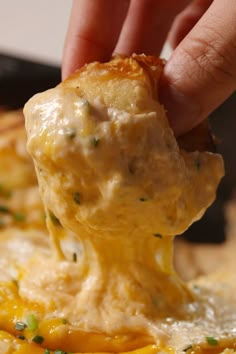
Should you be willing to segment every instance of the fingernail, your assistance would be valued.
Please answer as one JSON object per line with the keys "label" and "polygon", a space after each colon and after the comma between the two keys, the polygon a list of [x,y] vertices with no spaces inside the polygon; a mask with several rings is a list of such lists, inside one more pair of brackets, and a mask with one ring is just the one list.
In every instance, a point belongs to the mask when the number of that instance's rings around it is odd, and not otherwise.
{"label": "fingernail", "polygon": [[170,124],[176,136],[180,135],[190,130],[199,122],[200,113],[201,113],[200,105],[196,102],[189,96],[181,92],[174,86],[169,84],[163,80],[161,84],[160,91],[160,101],[164,106],[167,112],[167,116]]}

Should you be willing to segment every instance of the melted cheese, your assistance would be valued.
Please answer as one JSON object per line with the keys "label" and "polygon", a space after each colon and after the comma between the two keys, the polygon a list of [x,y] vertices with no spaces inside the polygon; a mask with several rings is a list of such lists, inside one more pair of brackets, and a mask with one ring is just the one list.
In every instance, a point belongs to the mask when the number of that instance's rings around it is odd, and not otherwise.
{"label": "melted cheese", "polygon": [[[84,331],[99,332],[115,335],[119,333],[145,333],[153,338],[156,344],[168,344],[174,329],[165,320],[170,317],[176,321],[193,321],[206,317],[206,309],[177,277],[172,267],[172,236],[164,236],[183,232],[195,219],[199,218],[215,196],[215,188],[223,172],[222,160],[219,156],[208,153],[188,153],[180,151],[172,132],[167,123],[164,110],[150,95],[150,87],[138,80],[119,82],[136,93],[131,106],[129,101],[124,108],[121,104],[105,105],[106,91],[93,96],[81,92],[89,75],[89,69],[81,74],[77,89],[66,84],[35,97],[29,102],[25,110],[29,151],[34,159],[43,201],[48,214],[53,212],[66,230],[71,230],[76,234],[81,248],[77,264],[72,267],[62,261],[46,266],[46,270],[37,276],[37,283],[32,282],[32,272],[37,274],[36,266],[32,261],[22,281],[22,295],[31,301],[53,304],[54,310],[64,314],[76,326]],[[60,260],[63,256],[57,231],[48,217],[48,226]],[[55,300],[54,294],[60,282],[60,292]],[[95,73],[106,79],[107,71]],[[198,334],[193,330],[192,338]]]}
{"label": "melted cheese", "polygon": [[[193,353],[212,351],[205,338],[210,335],[219,338],[219,345],[212,353],[220,352],[226,347],[234,349],[235,345],[233,340],[236,321],[231,314],[236,308],[229,303],[227,295],[216,287],[210,288],[201,283],[201,292],[181,281],[172,266],[172,247],[174,235],[183,232],[191,223],[199,218],[214,198],[216,188],[223,174],[223,163],[220,156],[201,152],[188,153],[180,150],[166,119],[165,112],[152,93],[152,86],[145,70],[133,59],[126,60],[132,79],[126,77],[122,70],[118,70],[119,78],[109,76],[109,70],[117,71],[121,58],[109,64],[90,64],[76,76],[56,88],[33,97],[25,107],[26,125],[28,136],[28,149],[34,160],[51,240],[51,255],[44,230],[36,232],[23,230],[14,237],[9,229],[0,239],[2,253],[6,254],[9,247],[14,245],[2,264],[0,319],[0,345],[5,346],[2,353],[43,353],[43,349],[32,341],[36,334],[43,337],[42,348],[58,349],[73,352],[126,352],[132,350],[136,353],[172,353],[181,351],[191,344]],[[28,315],[33,315],[37,320],[37,328],[31,331],[29,327],[20,332],[28,341],[16,339],[19,332],[14,328],[17,321],[27,322]],[[229,291],[232,295],[232,278],[227,282]],[[18,280],[18,285],[10,281],[13,277]],[[5,269],[8,262],[12,265],[10,269]],[[24,240],[23,250],[18,244]]]}

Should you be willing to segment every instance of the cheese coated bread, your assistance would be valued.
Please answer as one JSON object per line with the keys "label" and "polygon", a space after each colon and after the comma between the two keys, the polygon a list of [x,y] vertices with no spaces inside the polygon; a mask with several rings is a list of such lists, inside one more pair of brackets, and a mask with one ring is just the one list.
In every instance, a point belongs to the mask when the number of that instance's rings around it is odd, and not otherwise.
{"label": "cheese coated bread", "polygon": [[[194,151],[190,153],[180,150],[172,131],[169,126],[164,108],[158,101],[158,81],[163,65],[156,57],[134,56],[130,58],[117,57],[107,63],[92,63],[82,68],[74,75],[55,88],[32,98],[25,107],[26,123],[28,134],[28,149],[35,162],[43,198],[48,209],[53,211],[63,225],[77,233],[82,233],[86,228],[86,233],[107,234],[115,237],[126,232],[130,237],[149,236],[154,234],[175,235],[181,233],[194,221],[199,218],[215,197],[215,190],[224,172],[223,162],[220,156],[211,153]],[[76,192],[82,203],[70,203]],[[58,189],[63,188],[63,193],[58,193]]]}
{"label": "cheese coated bread", "polygon": [[[23,224],[8,224],[5,218],[0,240],[0,298],[0,354],[28,354],[95,353],[99,352],[116,353],[131,352],[136,354],[179,353],[210,353],[233,352],[235,348],[234,331],[236,324],[234,316],[236,306],[233,274],[226,277],[220,273],[186,284],[178,277],[172,264],[172,249],[174,236],[184,230],[195,220],[199,218],[214,198],[217,186],[224,172],[222,157],[197,148],[198,143],[188,144],[195,139],[185,137],[177,142],[168,123],[165,110],[158,100],[158,83],[163,67],[162,60],[153,57],[135,55],[131,57],[116,57],[107,63],[94,63],[88,64],[55,88],[34,96],[24,107],[28,140],[27,148],[34,161],[43,205],[31,205],[26,202],[28,193],[35,188],[34,174],[31,180],[27,174],[20,186],[14,181],[16,190],[22,192],[21,199],[27,206],[27,216]],[[13,216],[13,204],[4,196],[0,217]],[[34,210],[44,210],[45,216],[40,224],[38,217],[33,219]],[[14,145],[14,157],[17,150]]]}

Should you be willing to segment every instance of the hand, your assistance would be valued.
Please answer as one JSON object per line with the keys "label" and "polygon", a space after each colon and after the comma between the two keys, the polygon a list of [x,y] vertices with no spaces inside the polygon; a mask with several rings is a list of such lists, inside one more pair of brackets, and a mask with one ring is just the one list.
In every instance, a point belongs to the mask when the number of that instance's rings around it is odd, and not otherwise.
{"label": "hand", "polygon": [[126,54],[141,53],[153,55],[159,55],[163,45],[167,38],[175,49],[165,67],[161,82],[161,99],[168,111],[168,117],[176,135],[182,134],[196,125],[236,90],[236,0],[129,0],[74,0],[70,22],[64,50],[63,67],[63,78],[67,77],[76,69],[84,64],[95,60],[102,61],[110,60],[112,53]]}

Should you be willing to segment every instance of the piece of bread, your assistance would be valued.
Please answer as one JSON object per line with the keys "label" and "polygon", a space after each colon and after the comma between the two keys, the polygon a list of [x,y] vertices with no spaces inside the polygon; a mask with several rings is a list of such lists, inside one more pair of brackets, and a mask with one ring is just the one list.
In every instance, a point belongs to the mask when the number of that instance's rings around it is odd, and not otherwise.
{"label": "piece of bread", "polygon": [[[157,233],[168,235],[180,234],[194,221],[201,217],[206,208],[210,205],[215,197],[215,190],[224,172],[223,162],[219,155],[199,151],[189,152],[180,149],[169,126],[165,110],[158,100],[158,82],[164,64],[157,57],[135,55],[129,58],[117,57],[106,63],[92,63],[83,67],[54,89],[33,97],[25,106],[26,124],[28,132],[28,149],[34,160],[38,173],[43,199],[47,206],[60,220],[63,225],[77,233],[82,233],[86,224],[86,231],[91,233],[109,230],[110,235],[120,233],[125,222],[129,235],[134,234],[133,225],[138,225],[138,231],[142,236]],[[80,195],[81,201],[80,205],[71,203],[72,188]],[[65,186],[63,194],[58,193],[58,185],[62,182]],[[139,202],[144,198],[149,201],[144,204]],[[72,187],[71,180],[76,181],[76,187]],[[64,182],[59,179],[66,174]],[[50,111],[46,111],[52,101]]]}

